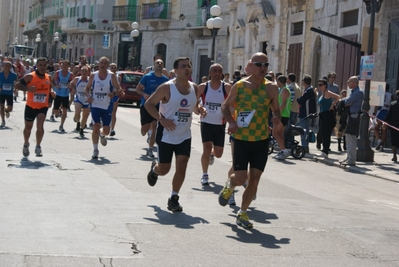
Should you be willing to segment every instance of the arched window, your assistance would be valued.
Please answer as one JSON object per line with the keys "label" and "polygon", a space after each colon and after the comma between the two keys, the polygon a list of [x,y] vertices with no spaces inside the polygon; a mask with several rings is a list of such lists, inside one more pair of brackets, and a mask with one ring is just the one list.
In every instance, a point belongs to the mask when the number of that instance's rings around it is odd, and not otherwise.
{"label": "arched window", "polygon": [[155,54],[159,54],[162,55],[164,63],[164,66],[166,66],[166,62],[167,46],[164,44],[162,43],[158,45],[157,48],[157,53]]}

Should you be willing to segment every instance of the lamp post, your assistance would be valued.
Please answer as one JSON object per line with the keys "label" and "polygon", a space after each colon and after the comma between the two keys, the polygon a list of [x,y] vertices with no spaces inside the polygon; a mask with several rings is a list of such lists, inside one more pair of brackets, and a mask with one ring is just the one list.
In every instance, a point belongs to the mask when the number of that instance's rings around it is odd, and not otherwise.
{"label": "lamp post", "polygon": [[41,36],[42,35],[38,34],[36,36],[35,42],[36,40],[37,46],[37,52],[36,56],[39,57],[40,57],[40,48]]}
{"label": "lamp post", "polygon": [[132,29],[133,29],[130,34],[130,35],[133,39],[134,43],[134,47],[132,49],[132,59],[131,68],[133,69],[135,62],[134,63],[136,56],[136,52],[138,40],[137,40],[140,33],[138,29],[139,28],[139,24],[137,22],[133,22],[131,25]]}
{"label": "lamp post", "polygon": [[217,5],[215,5],[210,8],[210,14],[214,17],[209,19],[208,19],[206,23],[207,28],[211,31],[212,37],[212,44],[211,59],[211,63],[214,63],[215,57],[215,41],[218,31],[221,27],[223,23],[223,22],[222,18],[218,17],[221,15],[221,8]]}
{"label": "lamp post", "polygon": [[54,43],[54,52],[53,56],[54,60],[57,60],[57,49],[59,38],[59,33],[57,32],[54,33],[54,39],[53,37]]}
{"label": "lamp post", "polygon": [[28,36],[24,35],[23,37],[24,37],[23,41],[24,41],[25,46],[27,46],[29,41],[29,40]]}
{"label": "lamp post", "polygon": [[[374,159],[374,152],[370,146],[370,142],[368,133],[369,123],[369,117],[368,112],[370,109],[370,80],[366,80],[365,84],[364,95],[364,100],[362,106],[363,111],[361,116],[360,129],[360,138],[358,141],[357,160],[363,162],[372,162]],[[373,55],[373,40],[374,32],[375,14],[378,13],[381,7],[383,0],[362,0],[366,5],[366,9],[367,13],[371,15],[370,20],[369,35],[368,44],[367,55]]]}

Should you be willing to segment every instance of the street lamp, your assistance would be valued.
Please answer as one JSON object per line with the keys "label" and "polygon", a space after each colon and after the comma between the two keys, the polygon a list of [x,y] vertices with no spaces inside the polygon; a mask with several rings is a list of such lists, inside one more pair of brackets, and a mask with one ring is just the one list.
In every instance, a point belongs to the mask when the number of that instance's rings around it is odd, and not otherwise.
{"label": "street lamp", "polygon": [[221,8],[217,5],[215,5],[210,8],[210,14],[214,17],[207,20],[206,25],[209,30],[211,30],[212,38],[212,46],[211,59],[211,63],[214,63],[215,55],[215,41],[218,31],[222,26],[223,22],[222,18],[218,17],[221,15]]}
{"label": "street lamp", "polygon": [[54,34],[54,46],[55,44],[54,50],[54,54],[53,56],[54,60],[57,60],[57,47],[59,39],[59,34],[60,33],[56,32]]}
{"label": "street lamp", "polygon": [[38,34],[36,36],[35,42],[36,40],[37,46],[37,55],[35,56],[40,57],[40,48],[41,36],[42,35]]}
{"label": "street lamp", "polygon": [[130,34],[130,35],[133,39],[134,43],[134,47],[132,49],[132,59],[131,68],[133,69],[135,62],[133,61],[135,61],[138,37],[140,33],[138,29],[139,28],[139,24],[137,22],[133,22],[131,25],[132,29],[133,29]]}
{"label": "street lamp", "polygon": [[[369,123],[369,116],[368,112],[370,109],[370,78],[365,83],[365,89],[364,100],[362,106],[363,111],[361,116],[360,127],[360,138],[358,141],[357,160],[363,162],[370,162],[374,161],[374,152],[370,146],[370,142],[368,133]],[[367,55],[373,55],[373,39],[374,33],[375,13],[378,13],[381,7],[383,0],[362,0],[366,5],[366,9],[367,13],[371,15],[370,20],[369,35],[368,44]]]}
{"label": "street lamp", "polygon": [[15,37],[14,39],[14,43],[12,44],[17,45],[18,45],[18,37]]}
{"label": "street lamp", "polygon": [[27,46],[29,41],[28,36],[24,35],[24,41],[23,39],[25,46]]}

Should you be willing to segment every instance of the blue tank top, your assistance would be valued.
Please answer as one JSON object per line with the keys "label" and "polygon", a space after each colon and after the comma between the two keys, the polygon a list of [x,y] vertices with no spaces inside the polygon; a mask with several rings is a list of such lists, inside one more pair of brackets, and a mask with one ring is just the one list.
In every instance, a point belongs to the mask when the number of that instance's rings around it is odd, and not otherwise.
{"label": "blue tank top", "polygon": [[70,96],[69,95],[69,91],[68,84],[70,80],[71,73],[69,71],[66,77],[62,75],[62,70],[59,70],[58,73],[58,77],[57,82],[60,86],[59,90],[58,88],[54,88],[54,90],[57,96],[66,97]]}
{"label": "blue tank top", "polygon": [[330,109],[332,102],[333,104],[333,100],[334,99],[330,98],[327,99],[322,96],[318,99],[318,103],[320,107],[320,113],[327,111]]}

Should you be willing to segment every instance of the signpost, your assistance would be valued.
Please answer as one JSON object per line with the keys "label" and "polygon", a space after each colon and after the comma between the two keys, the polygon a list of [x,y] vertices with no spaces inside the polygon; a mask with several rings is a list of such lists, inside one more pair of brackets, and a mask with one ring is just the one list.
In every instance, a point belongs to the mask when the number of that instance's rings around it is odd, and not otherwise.
{"label": "signpost", "polygon": [[370,55],[368,56],[363,56],[361,57],[360,70],[360,79],[363,80],[371,80],[374,68],[374,55]]}
{"label": "signpost", "polygon": [[86,57],[90,57],[94,56],[94,49],[90,47],[86,49],[85,52]]}

